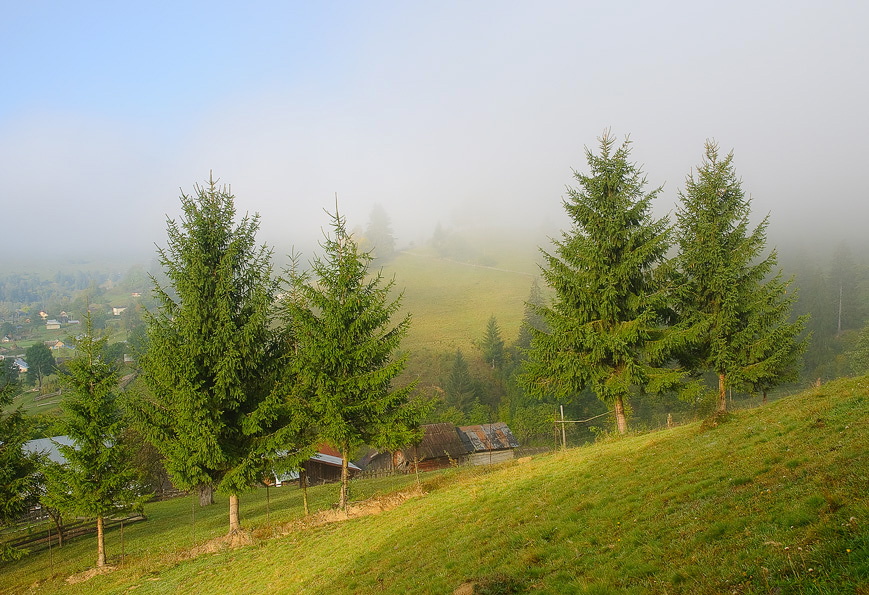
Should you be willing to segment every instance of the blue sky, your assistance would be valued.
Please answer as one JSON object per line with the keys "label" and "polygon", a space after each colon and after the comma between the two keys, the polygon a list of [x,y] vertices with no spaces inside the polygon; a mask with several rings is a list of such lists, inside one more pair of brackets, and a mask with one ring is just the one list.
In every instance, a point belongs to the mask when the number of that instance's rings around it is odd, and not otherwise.
{"label": "blue sky", "polygon": [[178,215],[178,194],[213,174],[233,186],[239,209],[262,214],[262,239],[280,248],[311,245],[328,221],[321,210],[333,207],[336,193],[351,226],[364,226],[374,202],[385,206],[401,242],[424,241],[438,222],[455,228],[494,225],[550,230],[566,224],[560,201],[573,169],[585,168],[584,150],[608,127],[620,137],[631,134],[635,159],[643,164],[651,185],[665,184],[657,211],[670,212],[687,173],[700,161],[704,139],[712,137],[731,150],[758,217],[770,212],[773,233],[829,234],[834,223],[856,238],[869,214],[863,170],[869,146],[867,4],[855,2],[619,3],[540,2],[192,3],[8,3],[0,9],[0,203],[40,212],[25,225],[5,226],[7,246],[32,245],[36,236],[78,234],[81,248],[153,254],[153,243],[165,243],[165,217]]}

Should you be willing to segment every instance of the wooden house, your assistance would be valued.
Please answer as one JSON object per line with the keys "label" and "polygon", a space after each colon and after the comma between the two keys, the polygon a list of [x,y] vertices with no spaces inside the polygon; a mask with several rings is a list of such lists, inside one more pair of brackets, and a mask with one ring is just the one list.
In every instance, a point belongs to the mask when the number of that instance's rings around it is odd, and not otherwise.
{"label": "wooden house", "polygon": [[430,471],[465,463],[467,451],[458,434],[457,429],[453,424],[447,423],[422,425],[423,436],[419,444],[406,446],[392,451],[377,452],[368,458],[364,467],[367,472],[393,472],[402,473],[414,471],[413,465],[415,460],[420,471]]}
{"label": "wooden house", "polygon": [[[327,444],[323,443],[317,446],[318,451],[304,463],[304,469],[308,487],[309,486],[340,481],[342,469],[342,458],[339,452]],[[295,471],[283,474],[273,473],[276,486],[280,487],[284,482],[300,480],[300,474]],[[348,472],[351,478],[357,473],[361,471],[360,467],[348,461]]]}
{"label": "wooden house", "polygon": [[[342,456],[337,450],[324,443],[318,446],[318,452],[305,462],[305,474],[307,478],[308,485],[318,485],[326,483],[341,481],[342,465]],[[348,472],[351,477],[361,470],[358,466],[348,461]]]}
{"label": "wooden house", "polygon": [[467,462],[472,465],[478,465],[493,464],[508,461],[514,459],[514,450],[520,446],[518,442],[506,424],[502,422],[497,423],[458,427],[459,435],[467,451]]}
{"label": "wooden house", "polygon": [[477,465],[497,463],[513,459],[513,450],[520,445],[504,422],[474,426],[457,427],[449,423],[441,423],[422,426],[423,436],[419,444],[407,446],[392,451],[376,452],[369,456],[363,465],[366,472],[391,472],[402,473],[414,471],[413,465],[416,459],[419,471],[429,471],[464,464],[473,464]]}

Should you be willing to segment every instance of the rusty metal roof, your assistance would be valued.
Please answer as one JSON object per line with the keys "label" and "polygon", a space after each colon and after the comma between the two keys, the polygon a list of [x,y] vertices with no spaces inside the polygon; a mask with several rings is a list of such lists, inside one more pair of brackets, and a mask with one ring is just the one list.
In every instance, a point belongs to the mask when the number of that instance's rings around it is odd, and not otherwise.
{"label": "rusty metal roof", "polygon": [[497,423],[458,427],[459,433],[468,453],[479,452],[485,452],[515,448],[520,446],[518,442],[506,424],[502,422]]}
{"label": "rusty metal roof", "polygon": [[438,423],[421,426],[424,432],[421,442],[416,448],[419,458],[432,459],[445,456],[456,458],[463,456],[469,452],[463,443],[455,426],[449,423]]}

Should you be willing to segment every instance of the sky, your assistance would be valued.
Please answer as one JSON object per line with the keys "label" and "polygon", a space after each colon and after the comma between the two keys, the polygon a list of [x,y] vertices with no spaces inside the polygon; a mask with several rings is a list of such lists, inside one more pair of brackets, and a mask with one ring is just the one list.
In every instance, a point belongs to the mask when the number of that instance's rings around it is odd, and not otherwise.
{"label": "sky", "polygon": [[659,217],[673,212],[687,175],[700,163],[706,138],[730,151],[757,220],[769,213],[770,235],[809,239],[825,236],[862,238],[869,215],[864,163],[869,155],[869,35],[869,2],[473,2],[85,2],[4,2],[0,8],[0,199],[3,246],[17,254],[113,253],[149,256],[166,243],[166,219],[180,216],[179,195],[213,176],[231,187],[238,211],[261,215],[260,240],[286,253],[291,245],[309,247],[320,238],[337,201],[351,228],[364,227],[375,203],[387,209],[400,246],[427,241],[438,223],[452,229],[494,227],[550,231],[570,226],[560,202],[575,170],[586,171],[585,147],[594,150],[604,129],[633,142],[632,158],[643,166],[650,188],[664,184],[654,210]]}

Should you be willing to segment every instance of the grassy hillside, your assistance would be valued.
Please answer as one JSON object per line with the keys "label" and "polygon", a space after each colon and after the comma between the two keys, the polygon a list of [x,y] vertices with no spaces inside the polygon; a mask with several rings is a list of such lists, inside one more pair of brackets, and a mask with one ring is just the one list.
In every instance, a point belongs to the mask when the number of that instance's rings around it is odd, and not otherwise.
{"label": "grassy hillside", "polygon": [[463,240],[468,255],[462,258],[444,256],[429,247],[421,247],[401,253],[383,268],[384,277],[395,278],[397,290],[404,292],[401,314],[411,313],[413,322],[401,348],[410,355],[406,378],[419,378],[423,387],[438,383],[441,366],[448,369],[456,349],[460,348],[474,366],[473,358],[479,353],[477,343],[484,337],[489,317],[495,315],[503,338],[508,344],[516,340],[534,278],[540,276],[537,264],[538,250],[532,241],[526,239],[512,243],[507,236],[475,237]]}
{"label": "grassy hillside", "polygon": [[[392,509],[335,523],[335,513],[323,512],[302,523],[291,518],[299,515],[299,489],[272,490],[272,523],[285,526],[265,529],[264,489],[242,499],[242,514],[252,532],[246,545],[232,549],[215,541],[196,556],[184,552],[191,542],[189,499],[148,506],[149,520],[126,530],[126,563],[112,572],[79,584],[67,584],[64,578],[93,564],[93,538],[77,540],[54,555],[52,577],[46,552],[0,568],[1,592],[68,593],[330,593],[868,593],[869,584],[869,377],[843,380],[751,410],[741,410],[719,424],[691,424],[657,432],[627,437],[498,467],[457,469],[424,477],[420,493],[413,493],[413,477],[355,483],[355,500],[405,486],[406,496],[392,496]],[[225,528],[225,500],[215,508],[197,511],[197,534],[201,541]],[[311,491],[317,507],[324,508],[336,497],[334,485]],[[118,534],[109,534],[110,555],[118,562]]]}

